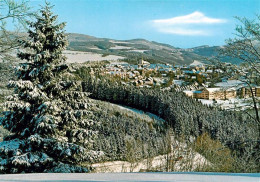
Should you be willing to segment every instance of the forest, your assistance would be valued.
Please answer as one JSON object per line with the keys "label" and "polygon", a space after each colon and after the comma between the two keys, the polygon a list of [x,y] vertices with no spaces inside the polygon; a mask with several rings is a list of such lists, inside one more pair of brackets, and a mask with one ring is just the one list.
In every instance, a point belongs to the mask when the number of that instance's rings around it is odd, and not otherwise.
{"label": "forest", "polygon": [[245,171],[259,171],[259,125],[251,118],[242,112],[228,111],[206,106],[195,100],[184,95],[183,93],[171,91],[163,91],[159,89],[137,88],[133,86],[121,84],[121,83],[110,77],[105,77],[97,75],[93,76],[86,76],[89,69],[82,67],[75,73],[80,77],[81,74],[83,79],[82,86],[84,91],[91,93],[90,97],[92,98],[133,107],[139,109],[156,114],[165,120],[168,126],[172,128],[177,136],[184,138],[188,141],[191,136],[197,137],[205,133],[209,133],[212,139],[219,140],[224,145],[231,149],[235,157],[236,155],[240,167]]}

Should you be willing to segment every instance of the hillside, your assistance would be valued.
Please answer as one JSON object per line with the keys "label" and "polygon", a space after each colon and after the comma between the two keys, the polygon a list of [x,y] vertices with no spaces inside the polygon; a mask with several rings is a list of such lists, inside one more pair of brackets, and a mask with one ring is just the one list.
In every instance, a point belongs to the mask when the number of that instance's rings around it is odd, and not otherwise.
{"label": "hillside", "polygon": [[[77,79],[78,89],[82,87],[84,92],[89,92],[92,99],[83,102],[89,104],[88,110],[89,126],[83,126],[84,128],[89,127],[98,133],[95,142],[89,144],[88,149],[99,152],[100,156],[96,157],[89,157],[89,161],[84,163],[79,164],[86,167],[91,163],[99,163],[115,161],[121,161],[123,165],[132,167],[132,164],[140,164],[152,162],[151,158],[161,161],[166,157],[173,156],[172,161],[175,164],[185,158],[184,154],[176,158],[175,153],[170,153],[170,149],[171,137],[175,136],[190,142],[195,151],[199,153],[214,165],[209,169],[202,168],[201,170],[208,170],[221,171],[246,171],[253,172],[258,170],[257,166],[257,162],[255,158],[258,154],[253,152],[257,147],[257,142],[258,131],[253,122],[248,116],[245,116],[240,113],[224,111],[217,108],[210,108],[199,103],[179,93],[175,92],[163,91],[155,89],[137,89],[131,86],[126,86],[106,77],[86,76],[87,71],[73,74],[65,73],[63,78],[73,82]],[[113,56],[113,58],[125,58],[124,60],[129,62],[136,61],[142,57],[150,61],[174,64],[188,64],[192,62],[202,62],[207,59],[203,56],[210,57],[215,55],[217,47],[202,46],[190,49],[180,49],[169,45],[152,42],[142,39],[138,39],[123,41],[108,39],[101,39],[85,35],[75,34],[68,34],[70,46],[67,50],[60,51],[60,54],[78,54],[85,57],[91,55],[97,56],[96,61]],[[121,104],[148,112],[161,117],[165,122],[160,122],[153,118],[146,118],[148,116],[131,113],[111,104],[101,101],[105,101],[117,104]],[[11,66],[7,63],[1,62],[0,69],[2,76],[2,82],[7,82],[12,75]],[[83,130],[78,129],[74,129],[77,133],[70,134],[65,137],[77,134],[79,142],[85,142],[86,137],[79,133]],[[237,164],[249,161],[250,166],[246,165],[237,169]],[[252,141],[251,146],[241,145],[237,142]],[[0,128],[0,140],[8,133]],[[0,147],[0,151],[3,151],[8,143],[4,143]],[[223,151],[212,155],[212,151],[218,151],[218,147]],[[247,154],[242,151],[248,151],[251,157],[245,158]],[[213,150],[208,148],[208,144],[214,145]],[[199,170],[198,168],[188,168],[187,170]],[[84,62],[84,59],[80,60],[75,60],[75,62]],[[140,171],[144,167],[139,167],[135,170]],[[70,102],[78,101],[74,97]],[[50,172],[62,172],[55,169]],[[166,126],[170,126],[173,130],[169,130]],[[6,89],[3,84],[0,89]],[[6,101],[1,97],[0,102]],[[71,116],[75,117],[80,115],[76,114]],[[207,144],[202,146],[204,140]],[[67,75],[75,76],[66,78]],[[167,166],[166,171],[171,168]],[[64,119],[66,123],[68,119]],[[105,168],[109,167],[105,164]],[[165,171],[163,168],[159,170]]]}
{"label": "hillside", "polygon": [[[218,49],[223,48],[218,46],[213,46],[211,47],[206,45],[187,49],[178,48],[167,44],[159,43],[154,41],[150,41],[143,39],[121,40],[116,40],[104,38],[98,38],[91,36],[81,34],[69,33],[68,36],[69,43],[68,50],[74,51],[78,51],[89,52],[101,55],[104,59],[108,56],[112,55],[117,56],[124,57],[126,61],[131,63],[136,64],[138,60],[142,58],[151,62],[152,63],[158,63],[181,64],[191,64],[194,60],[198,60],[203,62],[207,62],[207,58],[218,55]],[[225,57],[220,60],[224,62],[239,63],[239,61],[234,59]]]}
{"label": "hillside", "polygon": [[90,36],[79,34],[74,34],[70,33],[68,36],[69,43],[68,50],[89,52],[101,54],[104,56],[111,55],[115,55],[124,57],[136,63],[137,60],[143,57],[143,58],[152,62],[156,62],[174,64],[189,64],[193,62],[193,60],[204,60],[203,56],[197,54],[189,50],[177,48],[172,46],[142,39],[124,40],[120,41],[111,39],[97,38]]}
{"label": "hillside", "polygon": [[[218,52],[219,50],[225,48],[221,46],[211,46],[203,45],[205,46],[200,46],[189,49],[189,51],[193,52],[193,53],[198,55],[201,56],[209,58],[214,56],[218,56]],[[237,64],[241,63],[241,60],[234,58],[229,57],[225,56],[227,57],[219,57],[220,61],[224,62],[228,62],[233,64]]]}
{"label": "hillside", "polygon": [[[117,40],[106,38],[99,38],[92,36],[82,34],[74,33],[67,33],[69,44],[68,51],[79,51],[83,52],[88,55],[76,57],[76,59],[80,59],[79,63],[85,61],[83,60],[92,61],[112,60],[116,60],[123,59],[127,62],[134,64],[136,64],[138,60],[142,58],[152,63],[159,63],[178,64],[182,65],[187,64],[191,64],[195,60],[202,62],[208,63],[207,59],[213,56],[217,56],[219,48],[220,49],[224,47],[220,46],[212,46],[204,45],[192,48],[187,48],[187,49],[175,47],[171,45],[160,43],[154,41],[150,41],[143,39],[121,40]],[[236,64],[240,63],[240,61],[233,58],[223,57],[220,61]],[[68,58],[70,58],[71,54],[70,52],[69,53],[65,53]],[[25,37],[29,34],[25,33],[20,34]],[[75,52],[76,55],[81,53]],[[0,64],[1,62],[1,56],[0,58]]]}

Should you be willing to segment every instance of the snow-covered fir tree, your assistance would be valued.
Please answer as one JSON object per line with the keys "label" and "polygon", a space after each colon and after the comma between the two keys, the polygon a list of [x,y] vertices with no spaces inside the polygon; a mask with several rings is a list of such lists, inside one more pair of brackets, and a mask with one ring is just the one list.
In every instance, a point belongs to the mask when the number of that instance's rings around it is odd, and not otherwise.
{"label": "snow-covered fir tree", "polygon": [[70,74],[70,67],[63,63],[67,58],[62,55],[62,51],[66,49],[67,44],[67,40],[63,30],[65,23],[57,24],[57,16],[52,15],[50,3],[46,3],[36,21],[30,23],[29,37],[28,40],[22,42],[24,47],[17,57],[25,61],[16,68],[17,81],[10,81],[9,86],[14,88],[14,94],[7,99],[6,106],[6,110],[0,119],[1,124],[12,133],[0,143],[0,173],[44,172],[87,172],[88,170],[85,164],[94,160],[102,155],[101,151],[88,150],[96,137],[97,131],[92,130],[93,125],[99,124],[91,119],[93,115],[91,109],[92,105],[85,92],[81,92],[80,85],[73,78],[73,74]]}

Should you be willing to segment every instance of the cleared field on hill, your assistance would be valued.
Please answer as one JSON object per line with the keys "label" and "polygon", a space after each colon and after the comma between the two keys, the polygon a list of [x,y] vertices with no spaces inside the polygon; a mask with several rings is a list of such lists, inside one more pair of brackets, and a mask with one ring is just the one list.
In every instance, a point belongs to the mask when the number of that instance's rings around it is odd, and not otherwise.
{"label": "cleared field on hill", "polygon": [[121,56],[111,55],[104,56],[101,54],[93,53],[89,52],[71,51],[67,50],[66,52],[65,50],[63,54],[67,57],[67,63],[83,63],[89,61],[102,61],[106,60],[110,61],[114,61],[122,59],[124,59],[125,58]]}

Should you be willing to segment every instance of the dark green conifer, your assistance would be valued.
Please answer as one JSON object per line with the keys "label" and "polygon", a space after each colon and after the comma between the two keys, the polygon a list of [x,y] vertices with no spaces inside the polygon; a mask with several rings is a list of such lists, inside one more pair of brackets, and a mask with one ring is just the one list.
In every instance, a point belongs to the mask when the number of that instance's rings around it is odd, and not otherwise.
{"label": "dark green conifer", "polygon": [[82,163],[89,162],[102,155],[102,152],[88,150],[98,132],[91,129],[96,122],[92,120],[91,104],[86,93],[81,92],[79,85],[73,78],[73,74],[70,73],[70,68],[63,62],[67,59],[62,53],[68,44],[67,39],[63,30],[65,23],[57,24],[57,16],[53,15],[50,4],[46,3],[45,7],[41,8],[41,15],[37,17],[36,22],[30,22],[29,39],[22,42],[24,49],[17,56],[25,62],[16,67],[17,81],[10,81],[9,86],[14,88],[14,94],[10,97],[6,103],[6,110],[3,116],[0,120],[1,124],[13,134],[5,138],[0,145],[0,173],[42,172],[88,172],[87,168],[81,166]]}

